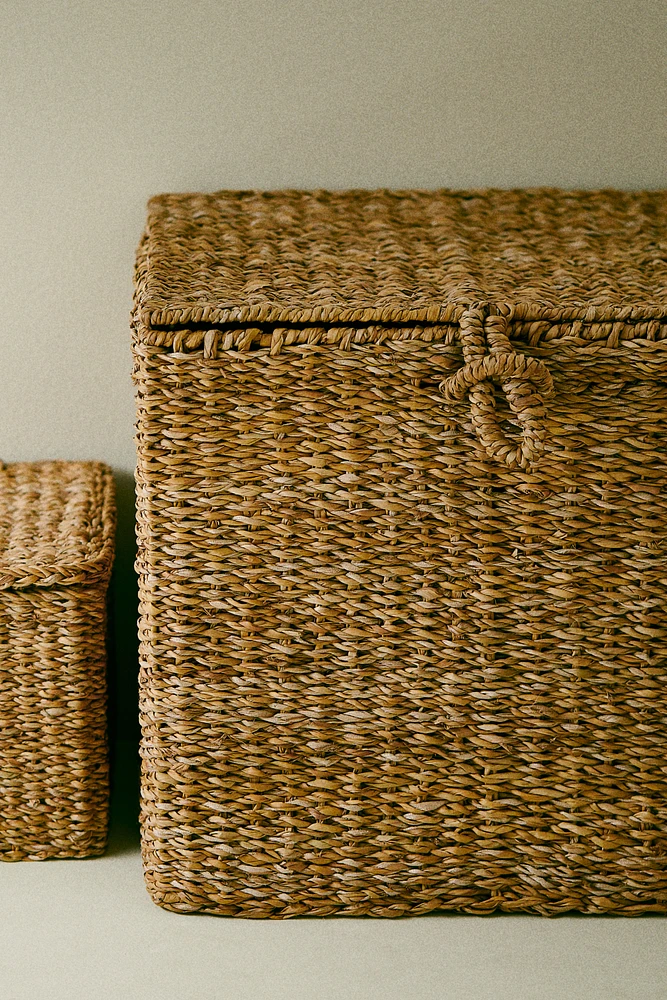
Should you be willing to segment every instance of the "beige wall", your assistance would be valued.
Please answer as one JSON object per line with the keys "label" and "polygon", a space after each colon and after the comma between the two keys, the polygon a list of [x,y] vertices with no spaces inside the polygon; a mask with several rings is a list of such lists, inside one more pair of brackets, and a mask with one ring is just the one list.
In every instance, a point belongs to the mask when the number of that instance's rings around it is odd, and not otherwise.
{"label": "beige wall", "polygon": [[23,4],[7,3],[0,18],[0,183],[2,331],[0,414],[0,453],[9,458],[48,456],[101,457],[127,472],[133,470],[133,412],[127,318],[130,305],[132,259],[148,195],[163,190],[298,186],[421,186],[532,185],[652,187],[667,184],[667,7],[659,0],[630,3],[611,0],[275,0],[107,1],[26,0]]}
{"label": "beige wall", "polygon": [[132,672],[131,473],[134,464],[133,413],[128,324],[133,254],[142,224],[145,201],[155,191],[294,186],[523,186],[527,185],[667,187],[667,7],[663,0],[202,0],[41,0],[7,0],[0,12],[0,316],[0,455],[8,460],[53,457],[106,459],[118,471],[121,505],[117,632],[126,685]]}

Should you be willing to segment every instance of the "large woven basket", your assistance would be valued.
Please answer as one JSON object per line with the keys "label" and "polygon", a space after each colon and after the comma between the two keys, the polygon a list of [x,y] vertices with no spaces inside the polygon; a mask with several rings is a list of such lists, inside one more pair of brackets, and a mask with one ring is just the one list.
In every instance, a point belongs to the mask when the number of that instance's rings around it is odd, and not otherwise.
{"label": "large woven basket", "polygon": [[138,412],[138,522],[140,595],[143,856],[152,898],[168,908],[262,917],[304,914],[416,914],[434,910],[640,913],[667,910],[667,194],[534,190],[509,192],[306,192],[167,195],[153,199],[137,262],[134,349]]}
{"label": "large woven basket", "polygon": [[113,559],[115,512],[112,472],[99,462],[46,462],[0,465],[0,860],[80,857],[101,853],[106,843],[108,810],[108,771],[106,725],[106,592]]}

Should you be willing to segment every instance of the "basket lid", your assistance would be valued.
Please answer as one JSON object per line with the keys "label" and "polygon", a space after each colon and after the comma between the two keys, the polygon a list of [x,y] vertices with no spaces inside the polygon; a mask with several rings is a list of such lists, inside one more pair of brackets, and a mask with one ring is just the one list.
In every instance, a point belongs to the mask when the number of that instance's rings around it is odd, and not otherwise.
{"label": "basket lid", "polygon": [[86,583],[109,575],[113,557],[115,522],[114,488],[111,469],[99,462],[53,462],[17,463],[0,466],[0,590]]}
{"label": "basket lid", "polygon": [[346,191],[219,192],[212,194],[163,194],[150,200],[147,225],[137,259],[136,310],[144,327],[269,323],[456,323],[467,308],[478,303],[509,305],[515,317],[594,321],[660,319],[667,317],[667,192],[570,192],[551,189],[503,191]]}

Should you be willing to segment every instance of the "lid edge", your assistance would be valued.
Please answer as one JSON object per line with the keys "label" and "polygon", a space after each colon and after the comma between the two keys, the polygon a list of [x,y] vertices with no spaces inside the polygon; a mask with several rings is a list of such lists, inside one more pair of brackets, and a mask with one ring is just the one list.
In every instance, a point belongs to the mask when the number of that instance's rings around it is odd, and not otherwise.
{"label": "lid edge", "polygon": [[97,466],[101,475],[102,487],[98,495],[102,514],[101,519],[104,529],[99,536],[101,543],[91,558],[64,565],[25,565],[15,570],[8,565],[0,565],[0,591],[20,591],[37,588],[46,588],[60,586],[91,585],[97,583],[107,582],[111,574],[115,552],[115,536],[117,520],[113,471],[105,462],[82,463]]}
{"label": "lid edge", "polygon": [[359,323],[392,324],[403,323],[458,324],[466,311],[472,306],[485,305],[492,315],[496,311],[511,315],[513,321],[594,322],[636,322],[667,319],[667,304],[636,302],[626,306],[609,305],[597,306],[582,302],[561,307],[548,303],[520,302],[512,303],[474,302],[453,302],[444,305],[430,304],[409,308],[396,305],[378,306],[367,305],[351,307],[335,305],[297,309],[269,303],[256,305],[224,307],[211,303],[194,306],[183,304],[160,306],[150,303],[137,311],[140,323],[146,330],[211,325],[278,323],[286,325]]}

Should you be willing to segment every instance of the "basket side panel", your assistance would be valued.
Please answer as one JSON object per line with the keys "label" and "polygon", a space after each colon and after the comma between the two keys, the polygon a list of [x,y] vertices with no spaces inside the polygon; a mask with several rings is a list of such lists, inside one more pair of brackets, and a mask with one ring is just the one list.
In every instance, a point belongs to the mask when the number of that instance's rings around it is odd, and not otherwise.
{"label": "basket side panel", "polygon": [[[278,353],[223,351],[216,359],[136,343],[142,743],[142,828],[146,878],[154,899],[169,908],[255,916],[339,913],[397,915],[438,909],[624,912],[667,910],[667,632],[662,611],[667,597],[667,477],[663,459],[667,422],[667,391],[641,364],[612,356],[581,374],[572,354],[549,352],[557,392],[547,411],[547,457],[533,474],[504,469],[488,460],[472,434],[466,404],[446,406],[437,386],[461,361],[452,346],[413,342],[333,348],[296,346]],[[499,417],[514,431],[498,397]]]}

